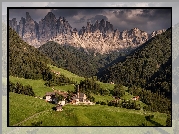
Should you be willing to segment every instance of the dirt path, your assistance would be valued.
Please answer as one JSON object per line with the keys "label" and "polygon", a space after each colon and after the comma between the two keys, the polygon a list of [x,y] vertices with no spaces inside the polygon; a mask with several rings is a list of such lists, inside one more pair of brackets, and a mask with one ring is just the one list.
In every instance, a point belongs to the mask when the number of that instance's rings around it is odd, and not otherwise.
{"label": "dirt path", "polygon": [[33,115],[27,118],[19,123],[18,123],[12,126],[18,126],[18,125],[23,123],[24,122],[25,122],[30,119],[34,117],[35,116],[36,116],[45,112],[49,111],[51,110],[47,110],[40,112]]}

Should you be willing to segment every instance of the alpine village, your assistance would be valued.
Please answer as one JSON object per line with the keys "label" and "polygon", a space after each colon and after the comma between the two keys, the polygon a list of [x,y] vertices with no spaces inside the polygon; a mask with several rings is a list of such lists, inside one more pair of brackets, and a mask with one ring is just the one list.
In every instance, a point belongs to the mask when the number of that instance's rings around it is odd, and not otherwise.
{"label": "alpine village", "polygon": [[54,15],[54,12],[48,12],[46,16],[37,22],[32,18],[29,12],[26,12],[18,22],[15,18],[9,20],[9,29],[8,33],[9,43],[9,81],[8,85],[9,103],[9,126],[159,126],[171,126],[172,73],[171,68],[172,59],[171,56],[171,27],[155,31],[148,33],[137,28],[121,31],[117,29],[108,21],[103,19],[97,20],[93,23],[88,22],[79,31],[71,26],[69,22],[63,17]]}

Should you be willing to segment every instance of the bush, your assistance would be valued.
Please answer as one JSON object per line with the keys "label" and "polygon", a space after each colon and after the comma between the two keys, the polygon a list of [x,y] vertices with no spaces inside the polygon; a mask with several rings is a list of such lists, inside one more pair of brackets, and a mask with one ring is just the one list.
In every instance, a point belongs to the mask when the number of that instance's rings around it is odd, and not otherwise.
{"label": "bush", "polygon": [[102,102],[99,104],[103,105],[106,105],[106,102]]}
{"label": "bush", "polygon": [[100,104],[99,100],[98,102],[97,100],[96,104]]}
{"label": "bush", "polygon": [[138,104],[135,108],[135,110],[140,110],[140,104]]}
{"label": "bush", "polygon": [[135,109],[136,110],[140,110],[140,107],[137,106]]}
{"label": "bush", "polygon": [[112,106],[112,102],[110,102],[109,101],[108,106]]}
{"label": "bush", "polygon": [[18,82],[15,84],[11,82],[9,82],[9,92],[14,92],[15,93],[27,95],[31,96],[35,96],[35,94],[31,86],[30,85],[24,86],[22,84]]}

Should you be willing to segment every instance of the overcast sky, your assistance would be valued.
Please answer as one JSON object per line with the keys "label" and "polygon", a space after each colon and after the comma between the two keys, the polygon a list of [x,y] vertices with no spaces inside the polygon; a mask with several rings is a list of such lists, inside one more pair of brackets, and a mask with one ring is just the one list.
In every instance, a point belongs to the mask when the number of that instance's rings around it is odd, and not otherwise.
{"label": "overcast sky", "polygon": [[[164,29],[168,28],[172,25],[171,22],[171,10],[165,9],[126,9],[95,9],[97,10],[91,9],[86,10],[82,9],[68,9],[70,10],[62,9],[58,9],[53,11],[57,19],[60,16],[65,17],[66,19],[70,24],[73,28],[77,28],[77,30],[81,29],[82,26],[86,26],[87,20],[94,24],[95,20],[98,20],[104,19],[106,20],[113,24],[114,29],[119,29],[120,31],[124,30],[128,30],[135,27],[147,32],[150,33],[155,30]],[[173,11],[176,10],[175,11],[179,9],[177,5],[175,4],[166,3],[142,2],[135,3],[129,2],[112,2],[114,3],[102,2],[104,3],[96,2],[95,6],[103,6],[104,7],[111,6],[119,8],[120,7],[146,7],[151,6],[149,7],[155,6],[160,7],[158,6],[169,7],[174,6]],[[15,18],[19,21],[20,17],[25,17],[25,12],[29,12],[31,16],[35,21],[39,22],[51,9],[20,9],[15,9],[10,11],[10,19]],[[66,2],[54,2],[32,3],[30,4],[26,2],[21,3],[22,6],[38,6],[38,5],[43,7],[46,6],[50,7],[67,6],[87,6],[94,6],[94,4],[95,3],[90,3],[84,2],[86,3],[75,2],[70,4]],[[6,5],[2,7],[11,6],[13,5],[12,4],[7,2],[1,4]],[[16,7],[19,3],[16,3],[12,6]],[[3,8],[1,13],[5,14],[5,12]],[[175,19],[175,23],[173,19],[174,25],[178,20]],[[175,17],[175,15],[172,16]]]}
{"label": "overcast sky", "polygon": [[9,11],[9,15],[10,19],[15,18],[17,18],[18,23],[21,17],[25,17],[26,12],[29,12],[32,18],[33,19],[38,22],[45,17],[45,16],[50,11],[54,13],[57,19],[61,16],[61,17],[65,17],[66,19],[70,24],[73,28],[77,28],[77,30],[80,30],[82,26],[86,26],[86,22],[91,22],[93,25],[97,19],[99,21],[102,19],[108,21],[112,24],[113,24],[114,29],[119,29],[119,31],[126,30],[128,30],[136,27],[140,29],[149,33],[150,33],[155,30],[165,29],[170,27],[171,25],[171,9],[52,9],[54,10],[48,9],[10,9]]}

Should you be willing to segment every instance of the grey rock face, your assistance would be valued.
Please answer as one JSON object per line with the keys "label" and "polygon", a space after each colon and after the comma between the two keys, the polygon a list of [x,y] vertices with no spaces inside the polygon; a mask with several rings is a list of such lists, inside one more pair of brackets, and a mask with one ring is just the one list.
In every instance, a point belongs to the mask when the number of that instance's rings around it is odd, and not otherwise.
{"label": "grey rock face", "polygon": [[163,30],[154,31],[150,34],[150,38],[151,38],[166,31],[165,29],[161,29]]}
{"label": "grey rock face", "polygon": [[11,19],[13,20],[9,20],[9,26],[16,31],[17,31],[17,23],[16,18]]}
{"label": "grey rock face", "polygon": [[166,30],[163,30],[155,31],[150,34],[147,33],[137,28],[134,28],[130,30],[119,31],[118,29],[114,30],[113,25],[103,19],[100,21],[97,20],[94,24],[87,22],[87,25],[82,27],[78,32],[76,28],[75,27],[72,31],[72,28],[66,19],[63,17],[56,18],[56,16],[51,12],[50,12],[38,23],[32,19],[29,13],[27,11],[26,15],[26,19],[22,17],[18,26],[16,19],[9,20],[9,24],[23,39],[24,40],[31,45],[37,48],[49,41],[54,41],[60,44],[69,44],[75,47],[82,47],[86,49],[86,50],[91,49],[95,51],[96,52],[103,53],[107,53],[114,50],[119,50],[123,49],[132,48],[132,49],[137,47],[144,43],[151,38],[165,31]]}

